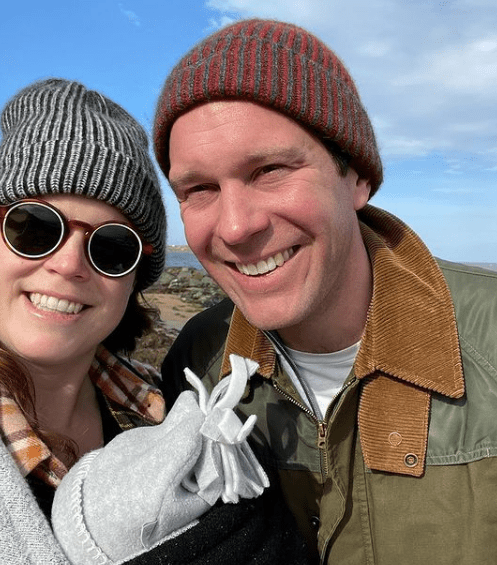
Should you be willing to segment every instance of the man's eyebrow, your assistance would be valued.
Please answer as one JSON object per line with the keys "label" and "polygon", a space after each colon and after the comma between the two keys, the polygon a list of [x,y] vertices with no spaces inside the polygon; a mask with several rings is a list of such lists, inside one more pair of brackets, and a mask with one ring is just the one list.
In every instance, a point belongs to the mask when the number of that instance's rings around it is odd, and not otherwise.
{"label": "man's eyebrow", "polygon": [[[299,147],[284,148],[272,147],[252,152],[248,152],[240,164],[240,168],[249,165],[254,165],[260,163],[267,163],[280,160],[289,161],[299,161],[303,159],[303,153]],[[176,177],[168,179],[169,184],[173,191],[180,190],[182,186],[188,185],[199,182],[205,176],[199,171],[192,169],[181,174]]]}
{"label": "man's eyebrow", "polygon": [[281,148],[275,147],[269,147],[269,148],[248,154],[246,159],[248,163],[263,161],[278,159],[291,160],[295,160],[303,158],[303,153],[299,147],[285,147]]}
{"label": "man's eyebrow", "polygon": [[200,173],[196,171],[192,170],[184,173],[175,178],[169,178],[168,182],[173,191],[175,191],[181,188],[181,186],[187,185],[193,182],[193,183],[197,182],[200,177]]}

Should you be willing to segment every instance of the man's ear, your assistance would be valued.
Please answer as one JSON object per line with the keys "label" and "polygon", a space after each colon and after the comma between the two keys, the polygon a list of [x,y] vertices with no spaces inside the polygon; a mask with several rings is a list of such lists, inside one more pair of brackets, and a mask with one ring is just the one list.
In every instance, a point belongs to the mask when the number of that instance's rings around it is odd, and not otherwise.
{"label": "man's ear", "polygon": [[353,197],[354,205],[354,209],[357,211],[363,208],[367,203],[369,199],[371,191],[371,184],[369,179],[365,179],[357,177],[354,189]]}

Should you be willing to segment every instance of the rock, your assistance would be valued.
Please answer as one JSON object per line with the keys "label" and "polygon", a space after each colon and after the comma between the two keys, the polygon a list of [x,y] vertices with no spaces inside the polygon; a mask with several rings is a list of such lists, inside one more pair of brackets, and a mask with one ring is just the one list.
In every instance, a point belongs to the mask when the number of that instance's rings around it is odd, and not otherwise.
{"label": "rock", "polygon": [[171,282],[175,277],[172,273],[165,271],[164,271],[160,277],[158,283],[158,284],[168,286]]}
{"label": "rock", "polygon": [[[158,293],[175,294],[180,296],[183,302],[199,305],[203,309],[213,306],[226,297],[226,295],[212,278],[203,271],[188,267],[170,267],[163,272],[158,282],[144,292]],[[179,332],[175,329],[168,328],[165,323],[159,320],[156,324],[152,332],[140,339],[132,356],[142,362],[147,363],[159,369],[166,354]]]}
{"label": "rock", "polygon": [[144,336],[138,341],[137,346],[132,355],[133,358],[143,363],[146,363],[160,370],[163,359],[180,331],[167,327],[165,323],[159,320],[155,325],[151,333]]}
{"label": "rock", "polygon": [[223,299],[226,295],[220,288],[215,281],[202,270],[198,270],[190,267],[170,267],[164,271],[159,280],[150,290],[152,292],[161,292],[173,294],[179,294],[184,302],[189,302],[201,305],[204,308],[210,307]]}

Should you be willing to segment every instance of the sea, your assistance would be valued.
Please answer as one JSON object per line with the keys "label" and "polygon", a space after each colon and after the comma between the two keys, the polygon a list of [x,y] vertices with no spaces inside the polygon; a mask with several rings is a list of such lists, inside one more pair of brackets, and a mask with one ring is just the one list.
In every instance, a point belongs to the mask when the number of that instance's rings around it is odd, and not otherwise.
{"label": "sea", "polygon": [[166,254],[166,267],[185,267],[194,268],[198,270],[204,270],[202,266],[195,256],[192,252],[172,251],[168,250]]}
{"label": "sea", "polygon": [[[166,267],[188,267],[200,270],[205,270],[192,252],[174,251],[167,250],[166,259]],[[497,271],[497,263],[466,263],[469,265],[476,266],[493,271]]]}

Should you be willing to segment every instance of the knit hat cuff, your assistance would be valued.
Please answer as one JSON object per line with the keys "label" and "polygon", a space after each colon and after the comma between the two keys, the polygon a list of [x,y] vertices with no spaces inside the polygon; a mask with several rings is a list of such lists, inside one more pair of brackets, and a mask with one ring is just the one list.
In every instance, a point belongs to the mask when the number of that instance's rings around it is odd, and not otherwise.
{"label": "knit hat cuff", "polygon": [[33,197],[42,194],[71,193],[96,198],[100,196],[111,205],[121,204],[121,207],[126,208],[126,195],[120,194],[119,187],[124,182],[144,176],[142,168],[130,157],[102,145],[92,144],[70,140],[51,140],[22,146],[15,154],[5,152],[0,165],[6,172],[3,181],[3,188],[0,199],[4,204],[16,201],[20,198]]}

